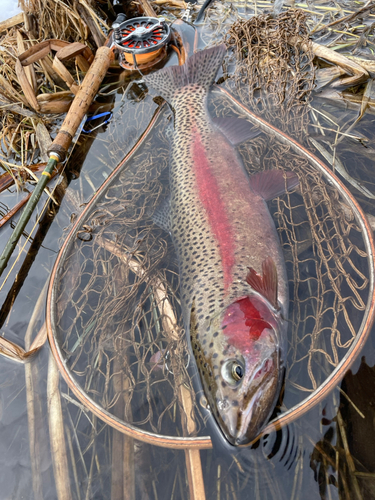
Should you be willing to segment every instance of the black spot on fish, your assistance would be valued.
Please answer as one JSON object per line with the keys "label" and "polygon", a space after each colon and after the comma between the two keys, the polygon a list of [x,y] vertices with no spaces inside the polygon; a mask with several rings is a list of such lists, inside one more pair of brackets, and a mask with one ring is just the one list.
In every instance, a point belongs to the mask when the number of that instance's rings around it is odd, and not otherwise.
{"label": "black spot on fish", "polygon": [[218,332],[216,332],[213,334],[213,338],[214,336],[215,338],[218,336]]}

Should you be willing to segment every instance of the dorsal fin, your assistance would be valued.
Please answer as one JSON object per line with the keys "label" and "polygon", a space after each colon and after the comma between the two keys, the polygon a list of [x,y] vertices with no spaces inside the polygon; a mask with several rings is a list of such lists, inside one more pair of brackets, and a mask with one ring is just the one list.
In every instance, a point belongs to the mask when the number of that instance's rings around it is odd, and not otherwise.
{"label": "dorsal fin", "polygon": [[277,310],[279,309],[279,306],[277,298],[277,291],[278,286],[277,271],[276,266],[272,258],[270,256],[262,262],[262,275],[258,274],[253,268],[249,268],[249,272],[246,278],[247,283],[257,292],[267,299],[272,306]]}

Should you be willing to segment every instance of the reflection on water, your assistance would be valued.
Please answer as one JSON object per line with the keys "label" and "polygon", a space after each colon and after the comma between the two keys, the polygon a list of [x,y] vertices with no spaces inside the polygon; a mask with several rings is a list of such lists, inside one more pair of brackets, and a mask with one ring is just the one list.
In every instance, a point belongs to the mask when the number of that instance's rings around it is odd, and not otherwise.
{"label": "reflection on water", "polygon": [[[116,244],[151,273],[168,269],[163,276],[169,284],[168,298],[179,312],[177,266],[169,238],[151,224],[150,206],[142,206],[147,195],[155,204],[167,190],[168,143],[164,133],[170,120],[170,112],[164,112],[155,133],[100,198],[85,220],[90,222],[74,241],[74,259],[68,261],[62,277],[65,312],[60,309],[61,329],[68,334],[60,340],[69,366],[91,399],[110,413],[149,431],[181,436],[185,429],[173,374],[183,373],[185,388],[192,398],[198,434],[212,436],[213,449],[200,451],[206,499],[299,499],[372,498],[374,466],[373,449],[374,360],[368,356],[347,375],[341,386],[306,415],[281,430],[265,436],[250,448],[233,448],[224,440],[196,390],[194,364],[187,365],[185,340],[168,342],[163,335],[165,328],[155,297],[159,282],[146,281],[119,258],[110,245]],[[141,499],[189,499],[185,451],[155,447],[124,436],[86,409],[63,381],[60,385],[61,397],[56,398],[56,377],[47,344],[27,367],[0,357],[0,442],[2,462],[0,485],[1,498]],[[71,228],[71,215],[79,216],[84,206],[136,142],[159,105],[149,96],[145,97],[142,83],[135,83],[124,92],[124,86],[108,100],[113,108],[113,121],[90,137],[80,139],[80,148],[74,153],[68,189],[61,196],[61,206],[49,229],[40,240],[29,266],[22,268],[20,262],[13,272],[20,271],[25,284],[15,290],[10,279],[1,292],[2,301],[9,305],[2,311],[1,334],[21,344],[38,297],[52,269],[58,250]],[[291,226],[290,206],[293,210],[299,249],[300,283],[309,283],[297,294],[299,311],[307,320],[300,322],[305,331],[292,330],[300,338],[309,337],[320,309],[308,302],[318,289],[317,245],[312,244],[300,195],[295,192],[290,200],[271,204],[276,221],[287,231]],[[311,383],[306,367],[306,344],[291,344],[289,372],[281,405],[292,406]],[[342,159],[351,164],[356,159],[352,172],[371,188],[372,118],[365,116],[356,131],[369,139],[365,146],[356,142],[355,153],[344,140]],[[259,158],[264,158],[271,144],[263,137],[256,144],[240,150],[250,169],[259,168]],[[336,332],[347,332],[340,340],[342,344],[350,340],[347,318],[327,314],[322,328],[329,328],[337,319]],[[312,368],[316,377],[325,377],[333,368],[325,355],[316,354]],[[355,112],[345,110],[342,117],[330,104],[322,104],[316,97],[312,105],[343,120],[355,119]],[[361,262],[361,238],[357,233],[352,254],[357,271],[366,273],[366,257]],[[348,304],[351,325],[357,330],[362,317],[361,310]],[[285,241],[289,270],[293,273],[292,252],[297,248]],[[219,114],[226,107],[212,97],[211,109]],[[174,348],[181,366],[171,365],[167,356]],[[35,332],[41,328],[44,315],[40,312],[35,324]],[[320,296],[333,301],[333,291],[322,290]],[[2,233],[1,246],[10,234],[7,227]],[[366,210],[371,213],[373,205],[361,198]],[[366,291],[359,290],[357,299],[366,301]],[[271,163],[286,155],[280,148]],[[149,261],[144,259],[144,247],[150,248]],[[59,427],[60,405],[64,428]],[[370,338],[367,346],[372,349],[374,340]],[[332,231],[331,221],[323,229]],[[334,280],[343,283],[339,272]],[[51,441],[56,459],[51,456]],[[343,265],[342,273],[350,271]]]}

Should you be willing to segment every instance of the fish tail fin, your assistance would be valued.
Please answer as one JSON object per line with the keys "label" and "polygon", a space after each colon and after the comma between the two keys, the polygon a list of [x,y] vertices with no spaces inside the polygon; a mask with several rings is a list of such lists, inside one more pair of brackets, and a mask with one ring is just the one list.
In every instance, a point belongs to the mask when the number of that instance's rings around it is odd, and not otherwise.
{"label": "fish tail fin", "polygon": [[153,74],[144,77],[146,84],[159,92],[162,97],[172,105],[175,94],[184,87],[190,84],[197,84],[208,91],[209,87],[213,84],[216,74],[222,63],[226,50],[226,46],[222,44],[196,53],[194,53],[182,66],[171,66],[163,69]]}

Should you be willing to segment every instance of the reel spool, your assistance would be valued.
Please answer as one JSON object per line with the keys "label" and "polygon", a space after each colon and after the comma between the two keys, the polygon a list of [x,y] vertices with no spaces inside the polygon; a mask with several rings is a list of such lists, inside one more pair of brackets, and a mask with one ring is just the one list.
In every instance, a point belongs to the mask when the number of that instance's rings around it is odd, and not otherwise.
{"label": "reel spool", "polygon": [[119,52],[119,65],[125,69],[132,70],[136,68],[143,69],[147,69],[162,60],[166,55],[166,46],[170,39],[171,31],[164,18],[140,17],[127,20],[119,24],[114,25],[114,44]]}

